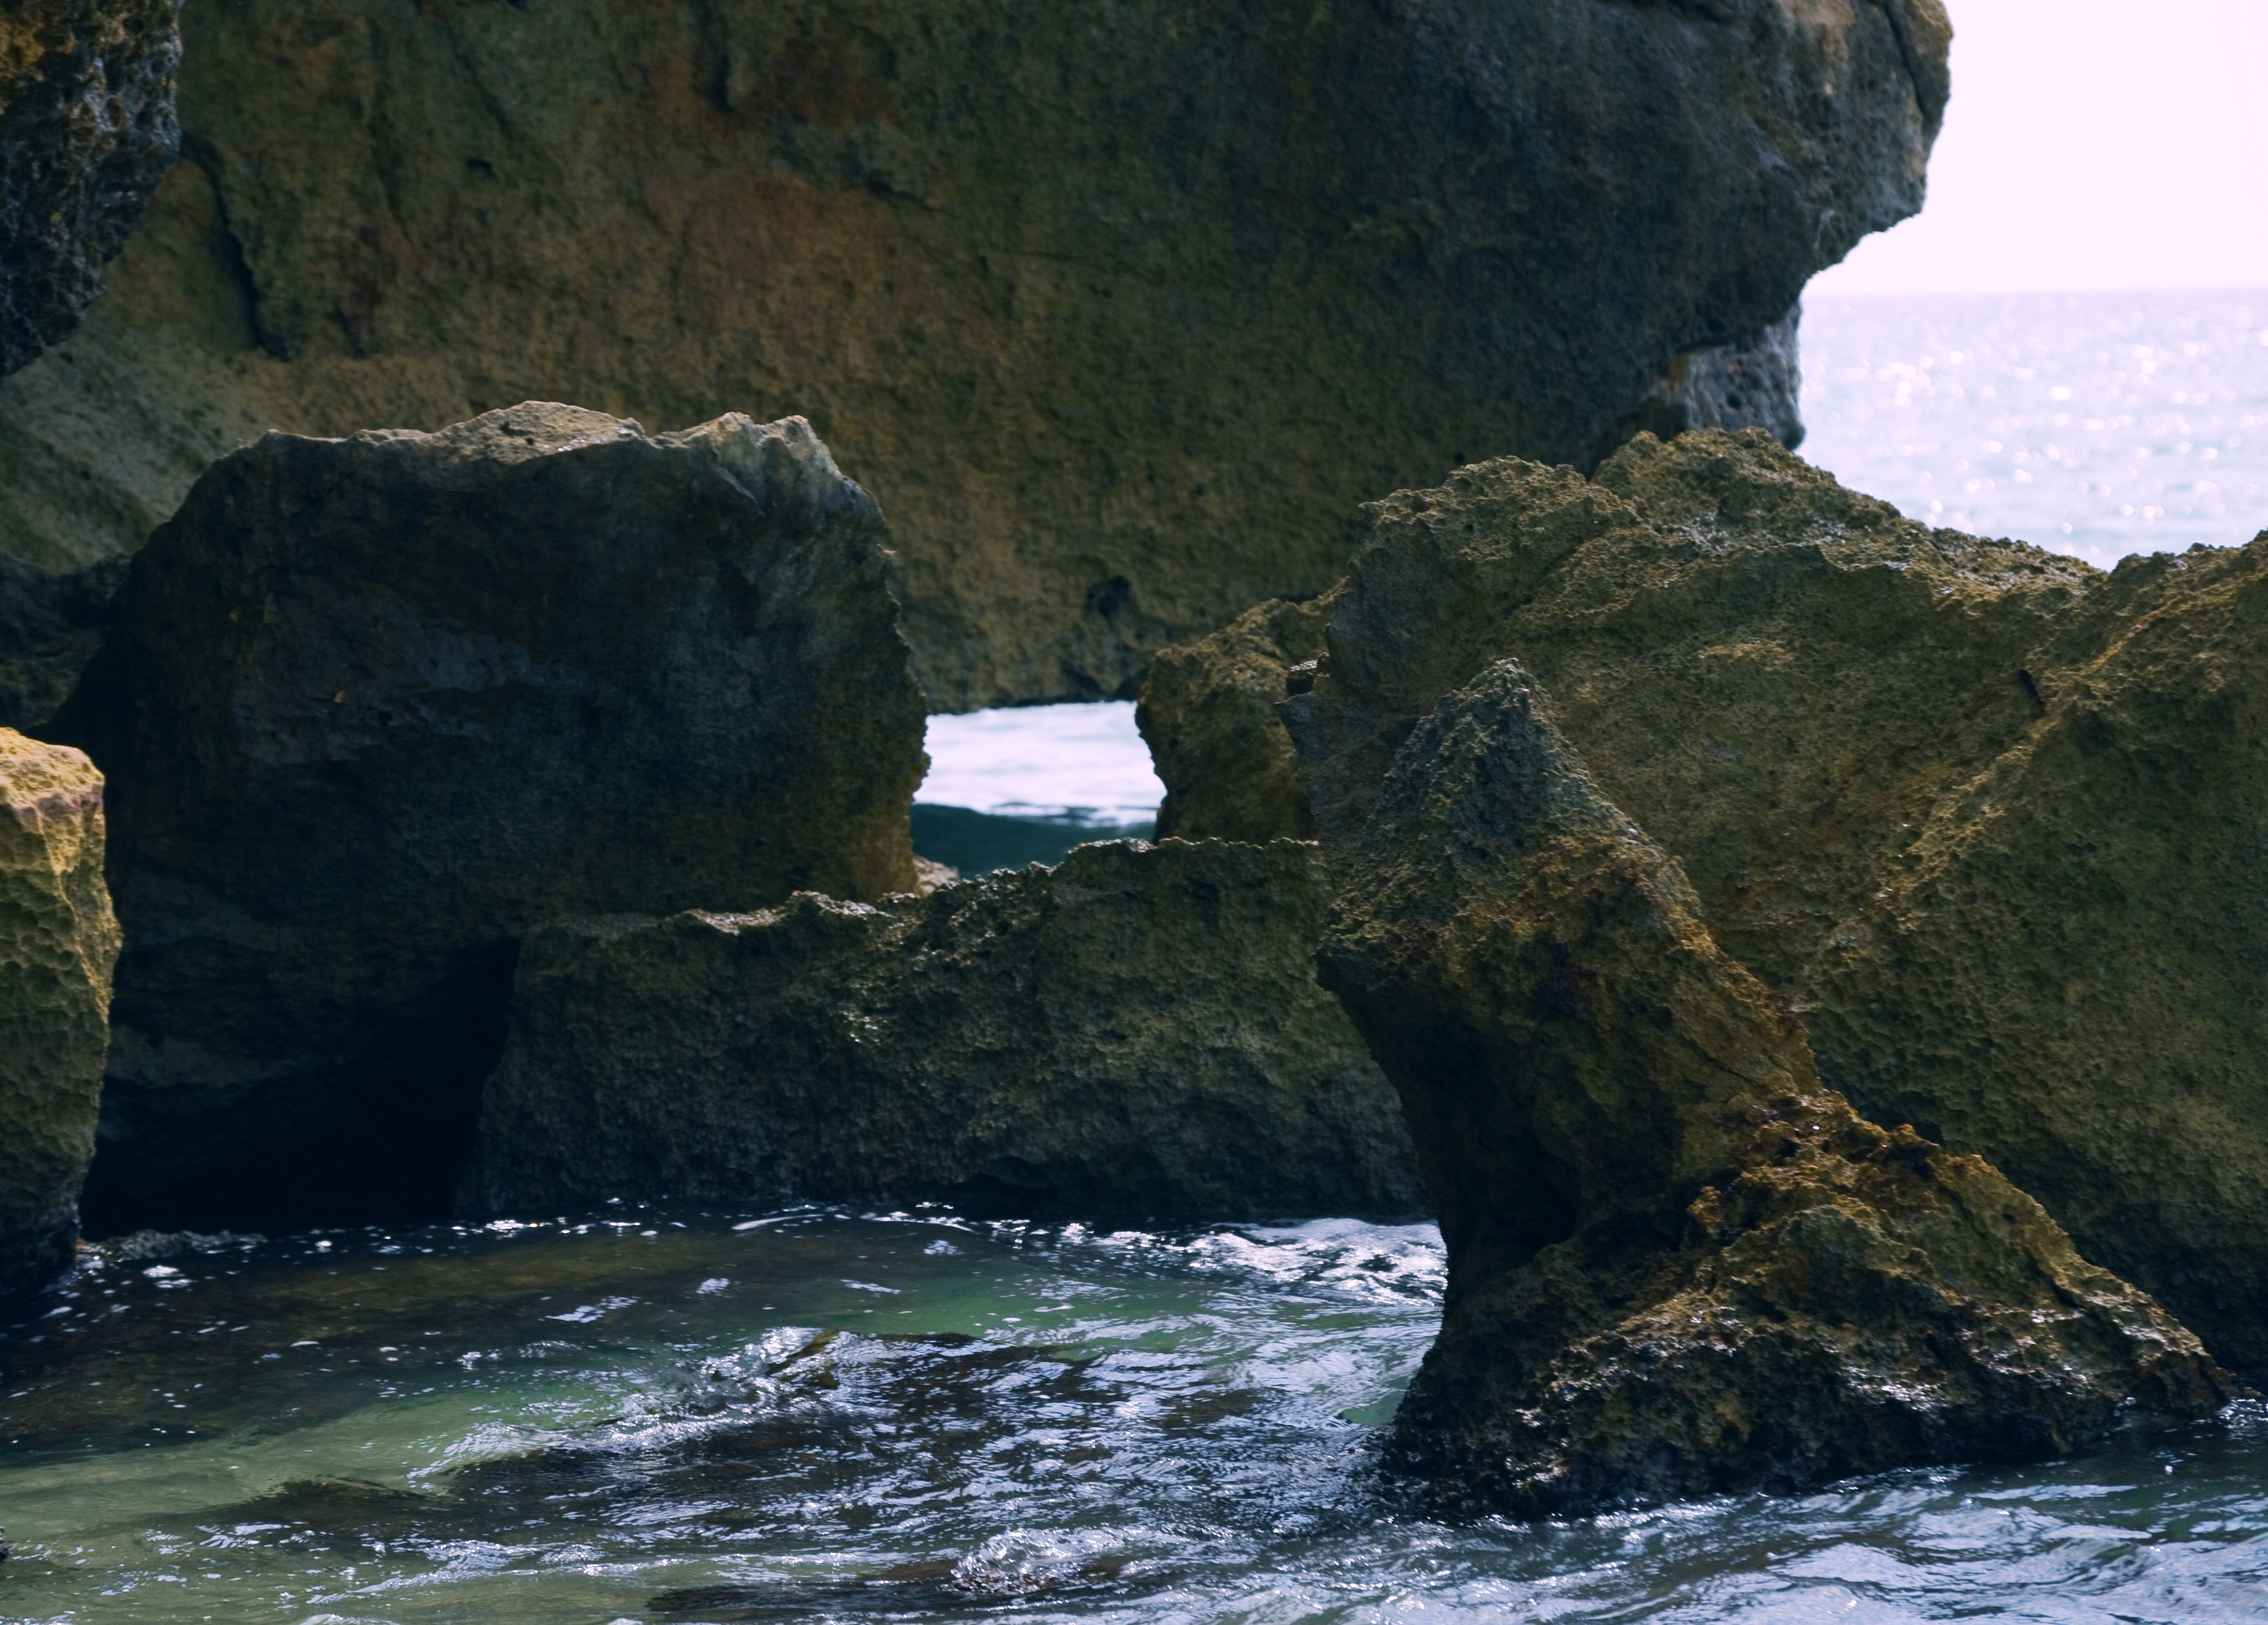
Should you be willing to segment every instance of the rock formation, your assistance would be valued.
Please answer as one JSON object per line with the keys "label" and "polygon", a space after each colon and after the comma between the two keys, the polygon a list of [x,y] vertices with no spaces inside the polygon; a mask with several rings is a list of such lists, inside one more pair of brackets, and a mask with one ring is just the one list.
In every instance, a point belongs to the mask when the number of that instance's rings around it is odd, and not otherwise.
{"label": "rock formation", "polygon": [[1337,871],[1338,898],[1319,965],[1402,1095],[1450,1253],[1445,1325],[1395,1420],[1395,1446],[1455,1510],[1556,1515],[1716,1493],[1801,1488],[1855,1474],[1929,1462],[2041,1458],[2095,1445],[2130,1422],[2205,1416],[2233,1396],[2233,1386],[2189,1333],[2146,1295],[2081,1259],[2045,1212],[1984,1161],[1867,1121],[1816,1077],[1798,1019],[1711,938],[1685,876],[1589,779],[1517,662],[1504,661],[1441,702],[1404,743],[1359,843]]}
{"label": "rock formation", "polygon": [[1337,604],[1336,592],[1301,603],[1274,599],[1256,606],[1228,626],[1193,643],[1161,650],[1153,661],[1137,709],[1137,721],[1167,793],[1156,818],[1159,836],[1263,842],[1279,838],[1312,841],[1317,830],[1296,754],[1278,712],[1289,692],[1290,671],[1323,653],[1323,630]]}
{"label": "rock formation", "polygon": [[13,372],[70,332],[102,289],[104,267],[122,248],[176,156],[180,138],[173,99],[181,50],[176,19],[180,0],[17,0],[0,21],[0,378]]}
{"label": "rock formation", "polygon": [[1422,1211],[1409,1140],[1393,1095],[1312,968],[1327,896],[1314,847],[1173,842],[1085,845],[1052,870],[1034,867],[866,907],[805,893],[771,912],[593,921],[533,933],[520,957],[505,1055],[485,1092],[477,1153],[460,1206],[479,1215],[584,1208],[614,1196],[738,1204],[939,1199],[1006,1210],[1183,1221]]}
{"label": "rock formation", "polygon": [[385,430],[334,441],[271,435],[217,463],[132,564],[103,648],[54,725],[110,776],[111,882],[126,938],[90,1216],[113,1225],[273,1224],[442,1211],[470,1142],[479,1082],[497,1055],[515,939],[533,924],[571,914],[768,906],[805,887],[863,899],[914,886],[906,809],[923,769],[924,708],[887,585],[882,515],[799,418],[760,427],[738,415],[659,438],[600,413],[531,402],[433,434]]}
{"label": "rock formation", "polygon": [[93,1150],[112,971],[120,940],[103,881],[104,821],[101,777],[80,753],[0,730],[0,1318],[69,1266],[77,1236],[77,1197]]}
{"label": "rock formation", "polygon": [[2044,1205],[2087,1254],[2154,1293],[2237,1370],[2268,1373],[2268,872],[2258,864],[2256,808],[2268,794],[2262,605],[2268,544],[2130,561],[2110,574],[2024,545],[1927,529],[1836,484],[1756,432],[1634,440],[1593,478],[1507,460],[1460,470],[1447,486],[1375,504],[1313,689],[1287,704],[1326,846],[1351,850],[1395,749],[1439,699],[1497,658],[1515,655],[1557,699],[1559,721],[1609,797],[1682,860],[1712,938],[1802,1012],[1825,1080],[1870,1115],[1992,1160]]}
{"label": "rock formation", "polygon": [[1594,460],[1602,460],[1642,430],[1667,441],[1692,428],[1734,431],[1751,427],[1765,429],[1792,452],[1800,445],[1806,432],[1800,415],[1800,305],[1745,342],[1675,356],[1630,416],[1616,425],[1599,445]]}
{"label": "rock formation", "polygon": [[1189,0],[1069,7],[1050,0],[720,0],[406,7],[387,0],[241,0],[188,9],[181,103],[187,151],[87,331],[0,389],[0,537],[27,562],[58,571],[138,545],[211,460],[266,428],[339,435],[377,423],[432,428],[526,397],[571,399],[666,425],[739,408],[808,415],[850,467],[884,472],[918,667],[939,708],[1131,693],[1153,650],[1216,627],[1263,597],[1313,595],[1343,570],[1342,518],[1359,499],[1500,452],[1586,463],[1679,356],[1751,342],[1787,312],[1812,272],[1915,209],[1946,92],[1946,23],[1937,0],[1651,5],[1557,0],[1221,8]]}

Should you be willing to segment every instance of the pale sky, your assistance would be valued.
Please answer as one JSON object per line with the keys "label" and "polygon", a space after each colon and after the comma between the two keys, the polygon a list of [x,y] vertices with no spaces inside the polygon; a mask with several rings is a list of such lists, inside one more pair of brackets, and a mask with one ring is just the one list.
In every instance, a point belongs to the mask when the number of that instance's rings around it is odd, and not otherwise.
{"label": "pale sky", "polygon": [[1952,102],[1930,165],[1928,202],[1921,215],[1867,240],[1809,284],[1812,294],[2268,287],[2268,0],[1948,0],[1955,30]]}

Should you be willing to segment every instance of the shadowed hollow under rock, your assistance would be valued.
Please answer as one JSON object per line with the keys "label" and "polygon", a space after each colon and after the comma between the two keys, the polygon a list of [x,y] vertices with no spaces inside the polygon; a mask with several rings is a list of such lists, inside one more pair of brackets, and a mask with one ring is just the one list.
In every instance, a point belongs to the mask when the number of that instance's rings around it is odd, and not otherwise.
{"label": "shadowed hollow under rock", "polygon": [[1710,938],[1683,873],[1590,781],[1518,664],[1506,660],[1442,701],[1403,746],[1364,832],[1342,861],[1321,967],[1402,1095],[1450,1256],[1444,1325],[1395,1422],[1395,1451],[1453,1511],[1556,1515],[1727,1492],[1799,1489],[1851,1474],[1925,1463],[2037,1459],[2095,1445],[2129,1423],[2209,1415],[2235,1389],[2191,1335],[2145,1294],[2081,1259],[2046,1213],[1985,1161],[1866,1121],[1816,1077],[1799,1021]]}
{"label": "shadowed hollow under rock", "polygon": [[805,893],[767,913],[593,921],[537,931],[522,947],[505,1054],[484,1095],[478,1151],[459,1205],[472,1215],[556,1211],[620,1196],[762,1206],[796,1201],[942,1201],[999,1211],[1180,1221],[1417,1213],[1425,1205],[1398,1105],[1338,1007],[1315,983],[1312,962],[1327,890],[1314,846],[1169,842],[1083,845],[1051,871],[1036,866],[865,907]]}
{"label": "shadowed hollow under rock", "polygon": [[924,710],[887,585],[882,515],[799,419],[761,426],[736,415],[671,436],[574,407],[526,403],[431,435],[384,430],[335,441],[270,435],[218,462],[133,563],[100,652],[54,726],[109,775],[112,887],[125,934],[89,1220],[108,1226],[254,1226],[443,1214],[472,1136],[480,1082],[497,1055],[517,938],[545,920],[592,912],[766,906],[806,887],[868,899],[915,885],[906,810],[924,768]]}
{"label": "shadowed hollow under rock", "polygon": [[2035,548],[1917,526],[1749,432],[1635,439],[1592,477],[1508,459],[1462,469],[1446,485],[1374,503],[1316,678],[1286,706],[1327,849],[1356,840],[1395,752],[1436,702],[1498,658],[1516,657],[1554,695],[1558,721],[1607,795],[1679,859],[1712,937],[1801,1012],[1824,1078],[1868,1114],[1992,1160],[2044,1205],[2088,1255],[2154,1293],[2240,1372],[2268,1373],[2268,895],[2257,812],[2268,791],[2268,542],[2128,560],[2111,573]]}

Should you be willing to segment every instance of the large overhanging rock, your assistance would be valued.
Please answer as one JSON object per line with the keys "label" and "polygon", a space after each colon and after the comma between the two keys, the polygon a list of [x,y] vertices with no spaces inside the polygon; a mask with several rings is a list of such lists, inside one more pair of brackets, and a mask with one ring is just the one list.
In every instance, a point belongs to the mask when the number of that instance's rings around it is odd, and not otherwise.
{"label": "large overhanging rock", "polygon": [[122,247],[177,154],[180,136],[173,100],[180,48],[176,19],[180,0],[13,0],[0,20],[0,378],[14,371],[72,331],[103,286],[103,268]]}
{"label": "large overhanging rock", "polygon": [[111,975],[120,941],[103,880],[103,781],[83,754],[0,730],[0,1319],[69,1267],[77,1237],[77,1199],[93,1149],[105,1054]]}
{"label": "large overhanging rock", "polygon": [[1845,1475],[1935,1461],[2031,1460],[2099,1444],[2127,1423],[2205,1416],[2232,1398],[2233,1386],[2190,1334],[2145,1294],[2081,1259],[2047,1214],[1986,1162],[1867,1121],[1816,1077],[1798,1019],[1711,939],[1684,875],[1589,779],[1517,663],[1503,661],[1445,699],[1405,741],[1359,842],[1344,857],[1321,967],[1402,1095],[1450,1254],[1445,1323],[1395,1421],[1395,1445],[1455,1510],[1553,1515],[1722,1492],[1796,1489]]}
{"label": "large overhanging rock", "polygon": [[1395,749],[1442,695],[1498,658],[1515,655],[1557,698],[1559,720],[1609,796],[1680,858],[1713,938],[1802,1012],[1824,1077],[1869,1114],[1992,1159],[2068,1228],[2083,1252],[2154,1293],[2240,1371],[2268,1371],[2268,877],[2259,860],[2259,809],[2268,790],[2268,544],[2131,560],[2110,574],[2028,546],[1926,529],[1840,486],[1754,433],[1637,439],[1587,481],[1573,471],[1503,460],[1374,505],[1313,688],[1287,704],[1326,847],[1351,849]]}
{"label": "large overhanging rock", "polygon": [[102,650],[55,724],[110,776],[113,887],[125,934],[91,1223],[252,1224],[442,1212],[471,1139],[479,1083],[497,1055],[516,938],[563,915],[767,906],[806,887],[863,900],[913,886],[906,808],[924,769],[924,709],[888,593],[881,513],[799,419],[761,427],[735,415],[674,436],[572,407],[526,404],[431,435],[387,430],[335,441],[269,436],[217,464],[134,562]]}
{"label": "large overhanging rock", "polygon": [[769,913],[585,922],[534,933],[522,949],[505,1055],[484,1092],[478,1150],[460,1206],[479,1215],[586,1208],[615,1196],[735,1205],[938,1199],[1016,1212],[1182,1221],[1418,1212],[1424,1206],[1407,1133],[1392,1092],[1312,968],[1327,890],[1313,845],[1170,842],[1082,846],[1052,871],[1035,866],[868,908],[806,893]]}
{"label": "large overhanging rock", "polygon": [[1154,649],[1219,625],[1260,598],[1318,592],[1344,568],[1343,517],[1361,499],[1502,452],[1587,464],[1631,413],[1737,411],[1705,350],[1768,344],[1812,272],[1916,209],[1945,93],[1946,23],[1937,0],[1640,5],[1602,0],[1328,0],[1324,4],[905,0],[547,0],[546,4],[406,6],[391,0],[242,0],[188,9],[181,114],[190,148],[86,332],[0,390],[0,537],[52,571],[138,545],[211,460],[266,427],[338,435],[379,423],[433,428],[524,397],[574,400],[665,425],[734,409],[807,414],[850,466],[874,472],[902,556],[909,632],[938,707],[1130,693]]}

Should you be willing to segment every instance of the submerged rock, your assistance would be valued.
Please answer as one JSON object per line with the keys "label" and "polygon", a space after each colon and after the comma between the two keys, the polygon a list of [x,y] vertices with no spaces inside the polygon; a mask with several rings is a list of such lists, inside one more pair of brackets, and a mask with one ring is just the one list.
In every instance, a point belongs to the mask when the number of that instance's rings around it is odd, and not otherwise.
{"label": "submerged rock", "polygon": [[93,1150],[112,972],[120,941],[103,879],[103,778],[82,754],[0,729],[0,1316],[12,1310],[70,1265],[77,1235],[77,1199]]}
{"label": "submerged rock", "polygon": [[477,1215],[585,1207],[616,1196],[764,1206],[795,1201],[940,1200],[1010,1211],[1185,1220],[1413,1213],[1423,1209],[1407,1134],[1391,1092],[1311,967],[1327,896],[1313,846],[1169,842],[1084,845],[1052,871],[1036,866],[866,907],[806,893],[770,912],[594,921],[535,932],[523,946],[505,1053],[484,1094],[477,1154],[460,1207]]}
{"label": "submerged rock", "polygon": [[377,423],[434,428],[521,396],[581,401],[656,423],[694,423],[732,407],[809,415],[850,467],[884,471],[919,669],[940,708],[1132,693],[1152,651],[1217,627],[1262,598],[1318,592],[1344,569],[1343,516],[1361,498],[1499,452],[1583,462],[1680,355],[1748,342],[1787,311],[1813,272],[1920,206],[1926,157],[1945,106],[1947,25],[1938,0],[1641,5],[1535,0],[1220,7],[1191,0],[1071,7],[1055,0],[704,0],[703,4],[403,6],[395,0],[243,0],[188,8],[181,116],[190,149],[79,338],[0,389],[0,537],[48,570],[137,546],[210,461],[266,428],[339,435]]}
{"label": "submerged rock", "polygon": [[2233,1396],[2233,1386],[2191,1335],[2145,1294],[2083,1260],[2047,1213],[1984,1161],[1867,1121],[1816,1077],[1798,1019],[1711,938],[1684,875],[1589,779],[1520,665],[1506,660],[1444,700],[1404,743],[1359,844],[1339,869],[1340,894],[1319,963],[1403,1096],[1450,1254],[1445,1324],[1395,1421],[1395,1446],[1455,1510],[1553,1515],[1724,1492],[1797,1489],[1851,1474],[1935,1461],[2036,1459],[2095,1445],[2130,1422],[2205,1416]]}
{"label": "submerged rock", "polygon": [[73,330],[103,287],[103,268],[122,248],[177,154],[180,134],[175,114],[175,81],[180,58],[177,0],[13,0],[0,24],[0,378],[16,371]]}
{"label": "submerged rock", "polygon": [[1263,842],[1278,838],[1313,841],[1318,834],[1299,761],[1278,711],[1289,692],[1290,671],[1323,653],[1323,630],[1337,604],[1337,591],[1306,602],[1271,600],[1256,606],[1222,629],[1193,643],[1161,650],[1153,661],[1137,709],[1137,721],[1166,794],[1156,818],[1159,836]]}
{"label": "submerged rock", "polygon": [[217,463],[133,564],[103,648],[53,730],[90,753],[111,778],[112,882],[126,937],[90,1215],[112,1226],[296,1223],[442,1212],[471,1139],[479,1083],[497,1055],[516,938],[540,922],[581,913],[765,906],[806,887],[869,899],[916,884],[905,810],[923,768],[924,708],[886,583],[882,515],[799,419],[761,427],[737,415],[675,435],[570,407],[527,403],[432,435],[387,430],[333,441],[272,435]]}
{"label": "submerged rock", "polygon": [[2267,543],[2129,562],[2110,574],[2038,548],[1920,526],[1805,465],[1755,431],[1637,439],[1590,479],[1508,459],[1458,471],[1447,486],[1374,504],[1318,680],[1286,707],[1327,848],[1351,849],[1395,749],[1437,701],[1497,658],[1515,655],[1556,697],[1558,721],[1609,798],[1680,859],[1712,937],[1801,1012],[1825,1079],[1868,1114],[1992,1160],[2044,1205],[2087,1254],[2154,1293],[2238,1371],[2268,1371],[2268,910],[2254,809],[2268,796]]}

